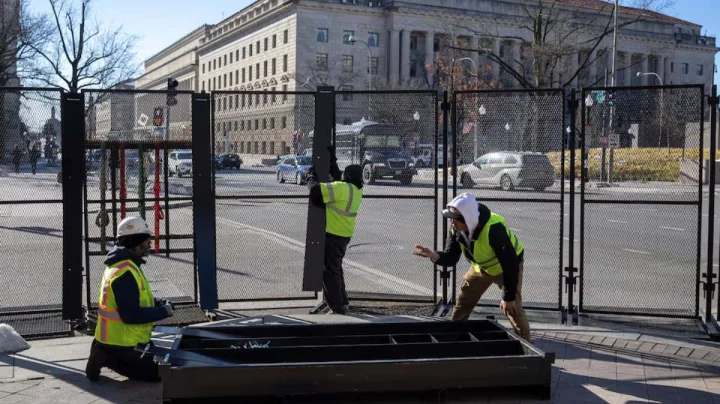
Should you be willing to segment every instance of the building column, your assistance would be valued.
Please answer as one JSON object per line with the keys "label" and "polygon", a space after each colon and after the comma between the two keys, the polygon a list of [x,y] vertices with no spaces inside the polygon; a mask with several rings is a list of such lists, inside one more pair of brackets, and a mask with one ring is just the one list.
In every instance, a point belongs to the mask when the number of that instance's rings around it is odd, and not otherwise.
{"label": "building column", "polygon": [[[643,55],[643,58],[640,71],[646,74],[649,70],[649,55]],[[642,75],[641,78],[641,85],[643,86],[647,86],[649,81],[647,75]]]}
{"label": "building column", "polygon": [[391,85],[397,85],[399,82],[399,70],[400,46],[400,42],[399,31],[395,30],[391,30],[390,34],[390,38],[389,77]]}
{"label": "building column", "polygon": [[401,75],[400,77],[401,83],[410,79],[410,50],[411,30],[407,29],[403,29],[401,36]]}
{"label": "building column", "polygon": [[628,52],[627,51],[624,55],[624,85],[627,86],[631,86],[632,84],[632,54]]}
{"label": "building column", "polygon": [[[434,37],[435,33],[429,31],[425,33],[425,55],[426,65],[434,65]],[[432,86],[433,84],[434,72],[429,71],[427,72],[428,78],[427,76],[428,83]]]}
{"label": "building column", "polygon": [[[500,67],[496,62],[491,62],[492,70],[492,77],[496,82],[500,82]],[[500,41],[496,38],[492,38],[492,52],[500,59]]]}
{"label": "building column", "polygon": [[475,67],[479,68],[478,64],[479,62],[479,55],[477,51],[479,44],[479,38],[476,36],[471,36],[469,39],[469,48],[473,50],[470,54],[470,56],[469,56],[473,62]]}
{"label": "building column", "polygon": [[[578,61],[579,55],[576,53],[574,53],[569,56],[570,58],[570,70],[568,75],[570,76],[576,72],[578,71],[579,65]],[[577,74],[571,83],[571,87],[575,88],[579,88],[578,82],[579,84],[579,74]]]}
{"label": "building column", "polygon": [[662,85],[666,84],[665,73],[665,65],[667,58],[663,56],[659,56],[658,58],[657,67],[657,73],[661,78],[662,83],[657,83],[661,85]]}
{"label": "building column", "polygon": [[592,51],[589,57],[590,65],[588,66],[589,72],[589,81],[588,85],[592,86],[596,86],[599,84],[595,84],[597,80],[597,51]]}

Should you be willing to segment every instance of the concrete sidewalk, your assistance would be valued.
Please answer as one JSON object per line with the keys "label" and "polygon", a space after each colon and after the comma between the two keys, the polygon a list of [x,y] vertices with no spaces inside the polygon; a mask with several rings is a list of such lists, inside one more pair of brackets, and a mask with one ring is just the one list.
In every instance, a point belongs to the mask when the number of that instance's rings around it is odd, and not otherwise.
{"label": "concrete sidewalk", "polygon": [[[720,403],[720,345],[707,341],[670,338],[599,328],[534,323],[533,343],[541,349],[556,352],[556,362],[553,368],[553,399],[544,402],[563,403],[637,403],[641,402],[684,403]],[[15,355],[0,357],[0,403],[157,403],[161,401],[160,384],[132,382],[108,370],[104,370],[100,382],[92,383],[85,378],[84,369],[92,337],[78,336],[71,338],[30,342],[31,349]],[[399,393],[377,395],[294,398],[285,401],[295,403],[333,403],[340,402],[393,403],[437,403],[437,396],[427,393]],[[534,393],[503,390],[447,392],[444,397],[446,403],[518,403],[541,402]],[[341,316],[316,316],[320,322],[343,321]],[[352,322],[365,321],[362,314],[353,315]]]}

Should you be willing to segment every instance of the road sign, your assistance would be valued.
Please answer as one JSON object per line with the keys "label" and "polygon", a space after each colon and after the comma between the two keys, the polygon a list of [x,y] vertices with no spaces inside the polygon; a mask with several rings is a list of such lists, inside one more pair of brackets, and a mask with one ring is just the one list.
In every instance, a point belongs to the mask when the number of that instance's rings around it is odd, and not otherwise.
{"label": "road sign", "polygon": [[616,148],[620,147],[620,135],[618,134],[610,134],[608,137],[608,146],[612,148]]}
{"label": "road sign", "polygon": [[138,120],[138,124],[141,126],[145,126],[147,123],[149,119],[149,117],[143,113],[142,112]]}

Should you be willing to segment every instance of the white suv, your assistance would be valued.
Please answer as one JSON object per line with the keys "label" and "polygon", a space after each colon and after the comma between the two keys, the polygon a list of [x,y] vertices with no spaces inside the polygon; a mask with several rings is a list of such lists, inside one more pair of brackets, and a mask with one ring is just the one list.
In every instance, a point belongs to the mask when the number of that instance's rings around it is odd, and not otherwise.
{"label": "white suv", "polygon": [[192,172],[192,153],[189,151],[175,151],[169,154],[168,167],[169,175],[172,176],[175,174],[177,174],[179,178],[186,174],[191,176]]}

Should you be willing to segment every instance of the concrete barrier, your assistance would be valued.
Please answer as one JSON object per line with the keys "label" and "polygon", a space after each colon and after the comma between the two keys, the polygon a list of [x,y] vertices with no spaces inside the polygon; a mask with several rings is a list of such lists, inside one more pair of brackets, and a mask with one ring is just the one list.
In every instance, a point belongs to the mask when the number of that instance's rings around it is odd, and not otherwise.
{"label": "concrete barrier", "polygon": [[[700,170],[699,163],[697,160],[690,160],[686,159],[680,161],[679,182],[685,184],[698,184],[699,170]],[[709,185],[709,180],[708,172],[709,166],[709,159],[703,159],[702,176],[701,180],[703,185]],[[716,161],[716,184],[720,183],[720,161]]]}

